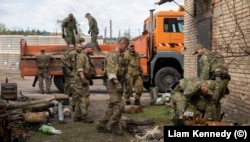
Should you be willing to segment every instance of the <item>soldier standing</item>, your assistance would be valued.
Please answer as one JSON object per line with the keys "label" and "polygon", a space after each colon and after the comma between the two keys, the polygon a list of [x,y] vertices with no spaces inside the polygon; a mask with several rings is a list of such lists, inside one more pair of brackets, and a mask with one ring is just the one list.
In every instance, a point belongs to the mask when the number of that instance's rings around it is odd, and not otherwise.
{"label": "soldier standing", "polygon": [[70,90],[69,85],[70,75],[73,70],[73,65],[70,60],[69,55],[69,53],[75,49],[75,45],[74,44],[70,44],[69,46],[69,50],[66,50],[63,55],[61,59],[61,63],[62,69],[64,76],[65,81],[64,84],[64,93],[69,96],[71,96],[70,94]]}
{"label": "soldier standing", "polygon": [[[121,118],[123,110],[124,110],[124,104],[122,99],[123,89],[122,85],[121,84],[121,80],[124,80],[127,73],[127,69],[128,61],[123,57],[123,53],[126,49],[129,43],[129,42],[128,38],[124,37],[123,37],[118,40],[118,43],[117,47],[110,52],[106,54],[104,68],[106,76],[107,76],[106,83],[107,90],[110,96],[110,101],[107,108],[105,112],[99,121],[96,128],[99,132],[111,132],[114,134],[118,135],[122,135],[124,133],[120,130],[119,126],[119,122]],[[108,130],[106,125],[109,121],[110,123],[110,130]]]}
{"label": "soldier standing", "polygon": [[101,52],[101,48],[100,48],[98,43],[97,41],[97,37],[99,33],[99,31],[96,19],[92,16],[91,15],[90,13],[86,13],[85,16],[88,20],[89,24],[89,29],[88,34],[92,35],[91,36],[91,41],[95,46],[98,52]]}
{"label": "soldier standing", "polygon": [[228,83],[230,80],[230,75],[228,74],[228,70],[224,62],[224,58],[221,54],[209,51],[202,46],[204,45],[198,44],[195,49],[193,55],[197,54],[200,58],[201,76],[204,80],[215,80],[217,83],[215,90],[215,93],[211,99],[212,99],[208,105],[207,106],[207,119],[210,120],[219,121],[222,119],[221,116],[221,106],[220,99],[226,95],[224,94],[226,94],[230,93],[225,91],[229,90],[227,88]]}
{"label": "soldier standing", "polygon": [[68,46],[71,44],[75,44],[76,43],[75,39],[75,35],[79,34],[78,33],[76,24],[77,24],[76,20],[72,13],[70,13],[63,21],[61,26],[62,32],[62,38],[64,38]]}
{"label": "soldier standing", "polygon": [[[50,81],[48,71],[48,67],[50,62],[51,56],[45,54],[45,49],[43,48],[41,48],[41,52],[40,54],[36,56],[36,60],[38,67],[38,75],[39,85],[40,93],[42,94],[47,93],[45,94],[50,94]],[[44,87],[43,82],[45,79],[46,89],[44,93]]]}
{"label": "soldier standing", "polygon": [[140,98],[142,94],[143,90],[143,85],[142,76],[143,70],[140,64],[140,57],[138,53],[134,50],[134,45],[133,43],[129,45],[128,50],[126,50],[124,54],[124,58],[128,59],[128,83],[124,86],[126,86],[126,91],[124,96],[126,104],[126,105],[130,105],[130,96],[132,96],[133,91],[133,87],[135,90],[135,94],[136,92],[135,98],[134,105],[141,105],[140,102]]}
{"label": "soldier standing", "polygon": [[89,59],[87,55],[88,54],[93,54],[94,46],[93,44],[89,43],[87,44],[86,44],[83,52],[81,52],[82,45],[81,44],[77,44],[77,49],[78,53],[76,63],[76,79],[77,93],[77,98],[75,111],[74,122],[81,121],[85,123],[93,123],[93,121],[90,117],[86,116],[88,115],[89,97],[89,83],[87,79],[90,75],[90,66]]}
{"label": "soldier standing", "polygon": [[[80,54],[81,50],[77,51],[74,47],[74,50],[70,51],[69,54],[68,59],[71,65],[69,65],[73,67],[73,68],[70,74],[69,75],[69,92],[70,92],[69,94],[71,98],[71,102],[70,102],[72,109],[72,111],[75,111],[75,108],[77,99],[77,95],[76,95],[77,93],[76,78],[75,79],[76,73],[76,61],[78,53],[79,52]],[[79,47],[80,45],[79,43],[79,45],[77,44]]]}

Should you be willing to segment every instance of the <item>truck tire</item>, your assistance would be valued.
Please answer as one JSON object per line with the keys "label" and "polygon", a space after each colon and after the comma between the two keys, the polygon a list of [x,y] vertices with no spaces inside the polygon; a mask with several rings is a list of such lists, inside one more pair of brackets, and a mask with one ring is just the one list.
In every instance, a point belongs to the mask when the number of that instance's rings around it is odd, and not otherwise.
{"label": "truck tire", "polygon": [[160,93],[165,93],[168,88],[168,86],[172,84],[172,83],[177,81],[181,79],[181,76],[179,72],[175,69],[171,67],[164,67],[157,71],[157,72],[154,79],[155,86],[157,86],[159,90]]}
{"label": "truck tire", "polygon": [[54,83],[58,90],[62,93],[64,92],[64,77],[62,76],[54,76]]}

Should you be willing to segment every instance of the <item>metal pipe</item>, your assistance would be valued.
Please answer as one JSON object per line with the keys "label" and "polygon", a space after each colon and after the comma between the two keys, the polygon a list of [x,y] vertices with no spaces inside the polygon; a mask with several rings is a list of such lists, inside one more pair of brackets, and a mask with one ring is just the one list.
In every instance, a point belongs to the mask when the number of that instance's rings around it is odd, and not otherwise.
{"label": "metal pipe", "polygon": [[62,102],[59,102],[58,105],[58,117],[59,123],[65,122],[64,121],[63,108]]}
{"label": "metal pipe", "polygon": [[149,47],[150,49],[150,53],[149,56],[150,54],[150,59],[148,60],[152,60],[151,59],[153,55],[152,56],[153,52],[153,27],[154,29],[153,25],[154,27],[153,11],[155,11],[155,9],[151,9],[150,12],[150,23],[149,32],[150,40],[149,38],[150,42],[149,45],[150,43]]}

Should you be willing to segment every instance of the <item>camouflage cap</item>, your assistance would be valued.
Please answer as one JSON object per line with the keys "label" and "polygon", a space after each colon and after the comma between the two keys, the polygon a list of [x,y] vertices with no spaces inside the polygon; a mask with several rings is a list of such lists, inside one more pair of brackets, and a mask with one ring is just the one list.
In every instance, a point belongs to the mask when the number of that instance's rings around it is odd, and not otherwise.
{"label": "camouflage cap", "polygon": [[214,95],[214,91],[216,86],[215,81],[211,80],[207,80],[203,83],[205,83],[208,89],[208,94],[210,95]]}
{"label": "camouflage cap", "polygon": [[91,14],[88,12],[85,14],[85,18],[86,17]]}
{"label": "camouflage cap", "polygon": [[95,45],[93,43],[89,42],[83,47],[86,48],[95,48]]}
{"label": "camouflage cap", "polygon": [[199,49],[203,48],[203,45],[201,44],[197,44],[194,49],[194,51],[192,55],[193,55],[197,54]]}
{"label": "camouflage cap", "polygon": [[45,49],[43,48],[40,49],[41,52],[45,52]]}

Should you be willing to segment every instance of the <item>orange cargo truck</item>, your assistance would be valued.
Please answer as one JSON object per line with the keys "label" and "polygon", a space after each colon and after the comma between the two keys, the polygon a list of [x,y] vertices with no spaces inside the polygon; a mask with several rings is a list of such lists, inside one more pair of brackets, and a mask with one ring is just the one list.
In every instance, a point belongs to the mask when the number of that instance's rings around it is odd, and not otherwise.
{"label": "orange cargo truck", "polygon": [[144,88],[149,89],[150,86],[155,86],[159,88],[159,92],[165,92],[168,87],[173,83],[183,77],[183,57],[182,51],[184,48],[184,40],[183,27],[184,23],[183,18],[184,20],[184,14],[183,9],[176,11],[161,11],[153,13],[154,10],[150,10],[150,16],[144,20],[143,27],[144,31],[143,31],[142,35],[135,38],[133,40],[135,46],[135,50],[140,53],[141,57],[140,61],[143,68],[144,72],[143,71],[144,77],[143,78]]}
{"label": "orange cargo truck", "polygon": [[[53,81],[58,90],[62,92],[64,91],[64,80],[63,73],[61,67],[60,60],[63,53],[66,49],[66,45],[65,44],[59,45],[29,45],[26,40],[25,38],[20,40],[20,63],[21,77],[30,76],[34,76],[38,75],[38,69],[34,55],[36,55],[40,54],[40,49],[43,48],[45,49],[46,53],[52,55],[53,59],[50,64],[49,67],[49,74],[53,79]],[[91,58],[96,68],[97,75],[96,78],[101,78],[103,75],[103,67],[104,55],[98,55],[94,54]],[[109,51],[113,49],[116,45],[114,44],[104,44],[99,46],[101,47],[101,48],[104,53]]]}

